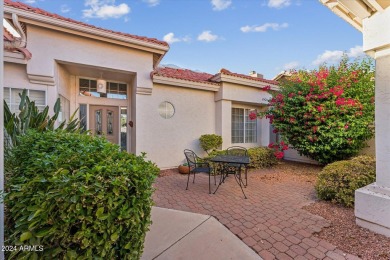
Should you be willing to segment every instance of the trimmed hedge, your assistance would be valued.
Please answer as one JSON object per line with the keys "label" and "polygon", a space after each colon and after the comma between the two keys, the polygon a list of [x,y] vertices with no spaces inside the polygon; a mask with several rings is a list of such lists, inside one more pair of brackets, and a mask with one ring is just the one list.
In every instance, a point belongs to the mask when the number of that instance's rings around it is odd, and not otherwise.
{"label": "trimmed hedge", "polygon": [[273,166],[277,164],[278,162],[277,158],[275,157],[274,150],[267,147],[255,147],[257,148],[252,148],[248,149],[248,154],[250,158],[250,162],[249,167],[255,168],[257,169],[264,168],[268,168]]}
{"label": "trimmed hedge", "polygon": [[318,177],[315,187],[318,197],[324,200],[331,200],[332,202],[339,203],[347,207],[352,207],[354,204],[354,195],[356,190],[369,184],[375,181],[376,175],[375,162],[375,158],[368,156],[359,156],[349,160],[339,161],[328,165],[322,170]]}
{"label": "trimmed hedge", "polygon": [[[249,167],[258,169],[263,168],[268,168],[273,166],[277,164],[279,162],[278,161],[274,154],[274,150],[267,147],[255,147],[257,148],[252,148],[248,149],[248,155],[250,158],[250,162]],[[204,158],[204,160],[209,162],[211,158],[216,157],[214,156],[226,154],[226,150],[216,150],[212,152],[208,155],[208,156]]]}
{"label": "trimmed hedge", "polygon": [[144,155],[136,156],[120,150],[119,146],[110,143],[104,139],[81,134],[67,133],[60,131],[49,131],[44,133],[30,132],[20,138],[20,144],[12,149],[11,154],[7,159],[12,167],[8,169],[6,187],[8,194],[5,198],[7,211],[6,234],[7,238],[6,245],[42,245],[44,250],[40,252],[16,251],[7,253],[7,259],[80,259],[139,259],[142,253],[145,235],[151,222],[152,184],[160,170],[152,163],[145,161]]}

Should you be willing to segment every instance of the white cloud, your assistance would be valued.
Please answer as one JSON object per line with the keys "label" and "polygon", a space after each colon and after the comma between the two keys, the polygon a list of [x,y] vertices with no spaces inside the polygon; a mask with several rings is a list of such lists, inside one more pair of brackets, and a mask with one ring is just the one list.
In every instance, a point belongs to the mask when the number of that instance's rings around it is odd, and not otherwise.
{"label": "white cloud", "polygon": [[211,31],[204,31],[198,36],[197,40],[201,41],[210,42],[215,41],[220,37],[216,35],[211,33]]}
{"label": "white cloud", "polygon": [[342,58],[344,54],[351,58],[357,58],[364,55],[363,49],[362,46],[357,46],[350,48],[348,52],[344,52],[340,50],[335,50],[333,51],[327,50],[323,53],[317,56],[316,60],[315,60],[311,63],[314,65],[320,65],[324,63],[333,64],[338,63]]}
{"label": "white cloud", "polygon": [[131,9],[130,8],[127,4],[123,3],[119,4],[120,5],[115,5],[115,0],[85,0],[85,5],[90,9],[84,9],[83,12],[83,17],[88,18],[99,18],[103,19],[112,18],[119,18],[129,13],[130,13]]}
{"label": "white cloud", "polygon": [[352,48],[350,48],[350,49],[348,53],[347,53],[349,57],[354,58],[355,58],[365,55],[365,53],[363,51],[363,47],[361,46],[356,46]]}
{"label": "white cloud", "polygon": [[160,0],[144,0],[142,1],[146,3],[151,7],[153,7],[158,5],[159,3],[160,5]]}
{"label": "white cloud", "polygon": [[174,33],[172,32],[171,32],[167,34],[163,37],[164,38],[162,39],[170,44],[177,42],[189,42],[191,40],[189,36],[186,36],[181,38],[175,37]]}
{"label": "white cloud", "polygon": [[278,8],[278,9],[290,6],[291,4],[291,0],[269,0],[268,3],[268,7],[273,8]]}
{"label": "white cloud", "polygon": [[218,11],[219,11],[223,10],[227,8],[232,4],[232,0],[211,0],[211,3],[213,7],[213,10]]}
{"label": "white cloud", "polygon": [[28,4],[31,4],[36,3],[36,0],[25,0],[24,2]]}
{"label": "white cloud", "polygon": [[65,4],[61,5],[61,12],[63,13],[67,13],[71,10],[70,7]]}
{"label": "white cloud", "polygon": [[241,31],[245,33],[250,32],[265,32],[269,29],[272,29],[276,31],[281,29],[286,28],[289,26],[288,23],[284,23],[280,24],[276,23],[266,23],[264,24],[259,26],[255,25],[251,26],[247,25],[240,28]]}
{"label": "white cloud", "polygon": [[283,65],[283,69],[285,70],[289,70],[296,69],[299,65],[300,64],[296,61],[292,61],[292,62],[287,63]]}

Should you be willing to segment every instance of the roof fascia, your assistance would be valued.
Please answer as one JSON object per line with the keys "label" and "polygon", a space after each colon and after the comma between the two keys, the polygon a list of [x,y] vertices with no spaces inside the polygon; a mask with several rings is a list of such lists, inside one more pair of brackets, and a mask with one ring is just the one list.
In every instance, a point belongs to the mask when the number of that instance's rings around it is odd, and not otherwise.
{"label": "roof fascia", "polygon": [[220,86],[215,84],[210,84],[186,80],[171,78],[157,75],[153,75],[153,83],[175,86],[202,90],[218,92],[220,88]]}
{"label": "roof fascia", "polygon": [[52,29],[90,38],[138,49],[154,53],[165,54],[169,50],[169,46],[165,46],[153,43],[149,43],[139,40],[117,34],[94,28],[57,19],[43,15],[30,12],[8,6],[4,6],[4,13],[5,18],[10,18],[12,13],[18,14],[20,21],[28,24],[32,24],[38,26]]}

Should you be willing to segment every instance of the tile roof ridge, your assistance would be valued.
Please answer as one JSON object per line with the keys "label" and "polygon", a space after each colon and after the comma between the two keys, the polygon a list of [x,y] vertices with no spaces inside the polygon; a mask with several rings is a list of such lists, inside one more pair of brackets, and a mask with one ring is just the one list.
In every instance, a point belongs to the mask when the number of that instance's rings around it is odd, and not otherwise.
{"label": "tile roof ridge", "polygon": [[[254,77],[244,74],[237,73],[231,72],[231,71],[224,68],[222,68],[219,73],[231,76],[242,78],[250,80],[258,81],[271,84],[277,85],[280,84],[276,81],[262,78]],[[216,75],[218,75],[217,73]]]}
{"label": "tile roof ridge", "polygon": [[53,13],[47,11],[39,8],[28,5],[22,2],[9,0],[4,0],[4,5],[23,10],[30,12],[36,13],[42,15],[56,19],[84,26],[91,28],[96,29],[115,34],[127,37],[145,42],[152,43],[163,46],[170,46],[167,42],[154,38],[150,38],[145,36],[140,36],[128,33],[120,32],[111,30],[96,26],[86,23],[69,18],[64,17],[60,15]]}

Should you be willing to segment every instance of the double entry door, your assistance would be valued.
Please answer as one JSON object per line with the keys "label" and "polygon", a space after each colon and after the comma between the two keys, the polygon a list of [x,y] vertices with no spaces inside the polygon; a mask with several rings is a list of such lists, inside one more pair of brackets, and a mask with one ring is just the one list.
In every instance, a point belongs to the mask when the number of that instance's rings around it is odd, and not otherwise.
{"label": "double entry door", "polygon": [[109,141],[116,144],[119,144],[119,107],[110,106],[90,105],[89,110],[89,127],[92,134],[99,136],[103,136]]}

